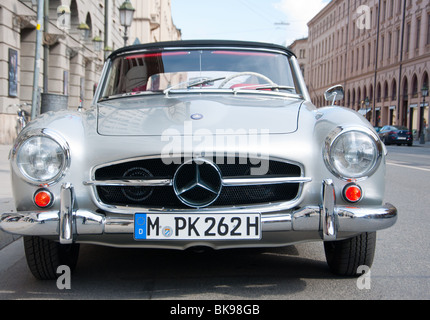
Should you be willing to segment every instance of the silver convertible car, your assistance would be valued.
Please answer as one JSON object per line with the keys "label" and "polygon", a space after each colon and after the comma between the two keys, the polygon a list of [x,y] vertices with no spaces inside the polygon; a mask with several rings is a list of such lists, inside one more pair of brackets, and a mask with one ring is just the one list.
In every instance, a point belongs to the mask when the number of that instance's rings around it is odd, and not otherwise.
{"label": "silver convertible car", "polygon": [[16,212],[3,213],[0,222],[1,230],[22,236],[29,268],[37,279],[53,279],[59,265],[76,266],[80,244],[86,243],[131,248],[185,249],[199,247],[218,249],[285,246],[308,241],[323,241],[328,267],[338,275],[356,276],[360,266],[371,266],[375,251],[376,231],[392,226],[397,220],[397,208],[383,202],[386,150],[371,125],[357,112],[334,105],[344,96],[342,86],[331,87],[325,94],[329,106],[317,109],[312,103],[294,54],[282,46],[261,43],[228,41],[180,41],[131,46],[117,50],[107,60],[90,109],[48,112],[33,120],[19,135],[10,154]]}

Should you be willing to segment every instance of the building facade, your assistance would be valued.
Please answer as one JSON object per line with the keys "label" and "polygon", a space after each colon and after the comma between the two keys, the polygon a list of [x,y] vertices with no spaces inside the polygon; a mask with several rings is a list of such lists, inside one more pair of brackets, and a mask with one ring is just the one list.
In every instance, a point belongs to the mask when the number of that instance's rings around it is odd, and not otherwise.
{"label": "building facade", "polygon": [[325,105],[323,94],[326,89],[333,85],[340,84],[344,86],[345,96],[342,105],[360,112],[376,126],[391,125],[402,125],[408,127],[417,135],[421,127],[420,120],[423,111],[423,128],[428,135],[429,111],[429,96],[424,103],[420,88],[429,86],[430,60],[430,2],[418,0],[333,0],[308,23],[309,33],[307,44],[309,56],[308,65],[305,71],[312,101],[319,107]]}
{"label": "building facade", "polygon": [[147,43],[163,41],[178,40],[182,39],[181,32],[174,24],[171,11],[171,0],[131,0],[132,5],[136,9],[133,20],[130,32],[130,38],[131,44],[136,43]]}
{"label": "building facade", "polygon": [[299,39],[294,41],[288,48],[289,49],[293,52],[294,52],[296,56],[303,76],[304,76],[305,82],[307,82],[307,76],[309,75],[308,70],[309,65],[308,52],[308,38],[302,38],[304,39]]}
{"label": "building facade", "polygon": [[[43,31],[43,47],[41,51],[38,102],[40,112],[69,108],[76,109],[80,106],[84,108],[89,107],[102,70],[106,54],[110,51],[122,47],[124,43],[124,27],[120,25],[119,8],[124,0],[98,0],[94,1],[76,0],[45,0]],[[36,30],[37,22],[37,1],[27,0],[2,0],[0,4],[0,144],[11,144],[16,136],[17,105],[25,103],[32,104],[33,78],[35,66]],[[164,40],[176,40],[180,38],[180,32],[173,24],[171,17],[170,0],[135,0],[133,4],[136,19],[131,25],[129,45],[137,38],[141,43]],[[70,16],[66,19],[61,10],[57,12],[59,7],[65,5],[70,9]]]}

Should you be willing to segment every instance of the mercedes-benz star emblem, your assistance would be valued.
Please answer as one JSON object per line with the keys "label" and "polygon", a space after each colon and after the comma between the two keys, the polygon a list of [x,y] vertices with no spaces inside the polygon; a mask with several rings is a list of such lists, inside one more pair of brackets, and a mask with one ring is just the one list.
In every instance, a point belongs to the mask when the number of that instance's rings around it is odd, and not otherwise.
{"label": "mercedes-benz star emblem", "polygon": [[218,199],[222,188],[222,179],[220,169],[213,163],[204,159],[193,159],[181,165],[177,170],[174,176],[173,182],[173,186],[175,193],[180,201],[191,207],[198,208],[207,207]]}
{"label": "mercedes-benz star emblem", "polygon": [[192,120],[199,120],[203,119],[203,115],[198,113],[194,114],[193,114],[190,116]]}

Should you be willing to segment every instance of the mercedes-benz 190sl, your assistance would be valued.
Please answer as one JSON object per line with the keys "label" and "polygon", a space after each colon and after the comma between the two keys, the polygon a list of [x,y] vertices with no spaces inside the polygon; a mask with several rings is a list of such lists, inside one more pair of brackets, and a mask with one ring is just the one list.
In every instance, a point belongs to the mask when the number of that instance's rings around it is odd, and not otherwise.
{"label": "mercedes-benz 190sl", "polygon": [[53,279],[59,265],[76,266],[80,243],[132,248],[186,249],[196,247],[219,249],[287,246],[306,241],[323,241],[329,268],[336,274],[354,276],[361,265],[372,266],[377,231],[393,226],[398,216],[394,205],[384,203],[385,163],[386,150],[370,123],[356,111],[333,105],[343,97],[342,86],[334,86],[325,92],[329,107],[317,108],[312,104],[295,55],[283,46],[250,42],[201,40],[155,43],[126,47],[113,52],[107,60],[91,107],[87,109],[46,112],[29,123],[19,135],[10,154],[15,211],[2,214],[0,228],[6,232],[23,235],[26,257],[31,271],[38,279]]}

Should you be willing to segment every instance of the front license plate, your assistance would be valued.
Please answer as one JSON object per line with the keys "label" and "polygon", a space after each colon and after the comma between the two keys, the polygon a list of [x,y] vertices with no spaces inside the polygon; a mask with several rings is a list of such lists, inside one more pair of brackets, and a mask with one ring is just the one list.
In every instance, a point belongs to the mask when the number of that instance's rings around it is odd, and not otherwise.
{"label": "front license plate", "polygon": [[185,214],[181,215],[165,214],[152,214],[136,213],[134,223],[134,236],[135,240],[255,240],[261,239],[261,214],[224,214],[220,215],[198,214]]}

